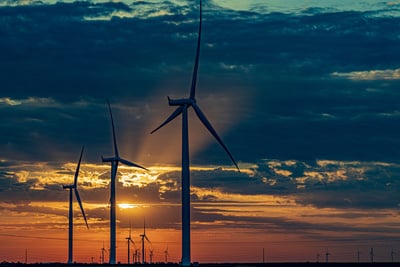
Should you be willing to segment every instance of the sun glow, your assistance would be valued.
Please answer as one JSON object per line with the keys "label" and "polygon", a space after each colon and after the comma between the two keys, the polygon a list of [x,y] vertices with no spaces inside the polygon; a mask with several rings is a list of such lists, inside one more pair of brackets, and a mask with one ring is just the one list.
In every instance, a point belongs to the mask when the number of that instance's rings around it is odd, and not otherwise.
{"label": "sun glow", "polygon": [[120,203],[118,204],[117,204],[120,209],[131,209],[138,208],[138,205],[127,203]]}

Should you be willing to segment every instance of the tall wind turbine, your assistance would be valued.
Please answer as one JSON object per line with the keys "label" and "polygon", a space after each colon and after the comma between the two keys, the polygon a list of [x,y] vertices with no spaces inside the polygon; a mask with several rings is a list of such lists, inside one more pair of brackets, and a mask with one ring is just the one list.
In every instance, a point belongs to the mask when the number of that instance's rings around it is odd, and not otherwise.
{"label": "tall wind turbine", "polygon": [[110,198],[110,247],[109,260],[109,264],[116,264],[116,202],[115,189],[116,179],[118,166],[119,162],[128,166],[140,168],[146,170],[147,169],[139,165],[122,158],[119,155],[116,138],[114,123],[110,103],[108,102],[109,113],[111,120],[113,137],[114,153],[114,157],[106,158],[102,157],[102,162],[111,162],[111,172],[110,191],[111,189]]}
{"label": "tall wind turbine", "polygon": [[129,236],[126,238],[125,238],[127,241],[128,249],[127,256],[128,260],[128,264],[130,264],[130,251],[131,253],[130,246],[131,242],[134,246],[135,244],[132,238],[131,237],[131,225],[129,231]]}
{"label": "tall wind turbine", "polygon": [[151,241],[148,238],[146,234],[145,219],[144,221],[144,229],[143,234],[140,235],[141,239],[142,247],[142,264],[145,264],[145,243],[144,241],[145,239],[152,245]]}
{"label": "tall wind turbine", "polygon": [[68,264],[72,264],[73,262],[73,190],[75,193],[75,195],[78,202],[84,219],[87,227],[89,229],[86,217],[77,187],[77,183],[80,166],[83,153],[84,149],[84,147],[82,147],[79,160],[77,166],[74,178],[74,183],[69,185],[63,185],[63,189],[69,189],[69,229],[68,250]]}
{"label": "tall wind turbine", "polygon": [[178,106],[175,110],[161,125],[151,132],[152,134],[173,120],[179,115],[182,114],[182,168],[181,172],[182,178],[182,244],[182,266],[191,266],[191,258],[190,223],[190,174],[189,151],[188,122],[188,110],[191,106],[193,108],[197,116],[210,133],[222,147],[228,155],[238,170],[239,168],[233,157],[204,114],[196,102],[195,95],[199,62],[202,22],[202,1],[200,0],[200,17],[198,33],[197,47],[189,97],[181,99],[170,99],[168,96],[168,102],[170,106]]}

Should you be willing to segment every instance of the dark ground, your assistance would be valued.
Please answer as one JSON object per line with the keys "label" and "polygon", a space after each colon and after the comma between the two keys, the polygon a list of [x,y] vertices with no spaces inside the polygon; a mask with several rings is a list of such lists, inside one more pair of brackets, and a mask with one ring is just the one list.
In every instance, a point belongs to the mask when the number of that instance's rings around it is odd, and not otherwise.
{"label": "dark ground", "polygon": [[[218,267],[317,267],[321,266],[338,267],[345,267],[350,266],[359,267],[363,266],[380,267],[391,267],[400,266],[400,262],[370,263],[326,263],[304,262],[302,263],[202,263],[192,266],[211,267],[215,266]],[[0,267],[63,267],[72,266],[67,264],[61,263],[47,263],[33,264],[11,263],[0,263]],[[157,264],[129,264],[117,264],[113,266],[120,267],[178,267],[181,265],[172,263],[167,264],[163,263]],[[73,267],[106,267],[110,264],[72,264]]]}

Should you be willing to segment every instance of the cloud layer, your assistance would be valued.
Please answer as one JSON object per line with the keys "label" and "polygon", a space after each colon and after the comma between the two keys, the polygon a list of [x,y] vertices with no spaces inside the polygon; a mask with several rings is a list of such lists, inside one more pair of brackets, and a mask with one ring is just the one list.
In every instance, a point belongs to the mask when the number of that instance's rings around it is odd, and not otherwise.
{"label": "cloud layer", "polygon": [[[312,160],[319,159],[397,161],[400,143],[396,137],[398,126],[398,68],[398,17],[383,15],[396,9],[397,5],[387,5],[371,11],[330,11],[324,8],[300,13],[263,13],[225,9],[211,2],[206,2],[198,95],[200,103],[218,130],[223,129],[222,135],[238,161],[255,162],[263,158]],[[164,99],[166,95],[181,97],[187,93],[195,47],[197,8],[185,3],[162,2],[106,3],[77,2],[61,3],[53,4],[6,6],[0,8],[3,37],[0,43],[2,83],[0,106],[2,118],[0,147],[7,157],[28,161],[33,155],[47,161],[57,156],[66,159],[75,153],[75,144],[87,144],[91,161],[97,161],[99,154],[106,153],[109,133],[105,99],[109,98],[121,113],[117,115],[126,139],[130,134],[136,141],[138,150],[150,131],[170,112]],[[230,164],[217,145],[202,145],[193,161],[199,163]],[[139,158],[153,163],[161,160],[142,154],[154,155],[159,153],[156,148],[144,147],[150,151],[140,151]],[[54,149],[38,149],[38,145]],[[155,140],[162,137],[154,134]],[[210,137],[206,143],[212,144]]]}
{"label": "cloud layer", "polygon": [[[327,242],[396,244],[398,237],[400,153],[399,130],[399,73],[400,17],[397,2],[381,3],[374,1],[352,4],[324,4],[320,1],[280,6],[273,1],[268,7],[263,1],[220,1],[204,1],[204,19],[198,87],[198,102],[222,137],[242,169],[241,173],[235,172],[224,152],[195,118],[194,113],[190,113],[192,176],[193,226],[196,230],[236,229],[239,233],[249,231],[280,236],[291,233],[291,238]],[[180,130],[179,121],[154,134],[149,134],[171,111],[165,96],[184,97],[188,93],[197,37],[198,9],[191,1],[62,1],[6,1],[0,7],[0,76],[1,80],[0,107],[0,213],[6,218],[33,216],[32,224],[18,227],[65,227],[67,195],[60,186],[71,181],[78,153],[82,145],[86,146],[79,187],[90,222],[95,228],[104,229],[108,221],[109,166],[100,164],[100,157],[112,154],[110,124],[105,99],[111,99],[121,155],[151,169],[151,173],[135,172],[128,168],[120,168],[118,189],[119,213],[119,228],[128,228],[130,219],[146,216],[154,229],[179,229],[180,213]],[[13,222],[4,222],[2,226],[8,229],[17,227]],[[134,221],[134,227],[141,227],[141,221]]]}

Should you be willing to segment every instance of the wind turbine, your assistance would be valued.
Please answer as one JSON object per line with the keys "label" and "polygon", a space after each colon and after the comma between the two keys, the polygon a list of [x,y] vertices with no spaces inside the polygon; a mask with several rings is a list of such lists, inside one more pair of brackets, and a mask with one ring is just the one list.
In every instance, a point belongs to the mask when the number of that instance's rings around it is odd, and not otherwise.
{"label": "wind turbine", "polygon": [[113,137],[114,153],[114,157],[106,158],[102,157],[102,162],[111,162],[111,172],[110,191],[111,189],[110,198],[110,247],[109,260],[109,264],[116,264],[116,205],[115,186],[118,166],[119,162],[128,166],[140,168],[146,170],[147,169],[139,165],[122,158],[119,155],[116,138],[114,123],[111,108],[109,101],[108,102],[108,106],[111,120]]}
{"label": "wind turbine", "polygon": [[130,224],[129,235],[127,238],[124,238],[127,240],[128,248],[127,257],[128,255],[127,259],[128,257],[128,264],[130,264],[130,251],[131,253],[130,246],[131,242],[134,246],[135,244],[132,238],[131,237],[131,226]]}
{"label": "wind turbine", "polygon": [[326,259],[326,263],[330,262],[329,261],[329,255],[331,255],[328,250],[327,250],[325,254]]}
{"label": "wind turbine", "polygon": [[101,263],[104,264],[105,262],[105,257],[104,257],[106,250],[104,247],[104,241],[103,243],[103,247],[101,249]]}
{"label": "wind turbine", "polygon": [[78,202],[84,219],[87,227],[89,229],[85,213],[83,207],[82,202],[80,198],[79,193],[77,189],[77,182],[80,166],[83,153],[84,149],[84,147],[82,147],[79,160],[77,166],[74,178],[74,183],[69,185],[63,185],[63,189],[69,189],[69,229],[68,250],[68,264],[72,264],[73,262],[73,193],[72,193],[74,190],[76,198]]}
{"label": "wind turbine", "polygon": [[165,258],[165,263],[169,262],[168,261],[168,254],[169,256],[168,248],[168,244],[165,251],[164,250]]}
{"label": "wind turbine", "polygon": [[168,96],[168,102],[170,106],[178,106],[175,110],[161,125],[151,132],[152,134],[173,120],[179,115],[182,114],[182,168],[181,172],[182,178],[182,253],[182,266],[191,266],[191,258],[190,223],[190,174],[189,151],[188,122],[188,110],[191,106],[193,108],[197,116],[210,133],[222,147],[228,155],[238,170],[239,168],[233,157],[225,145],[204,114],[201,110],[196,101],[195,96],[199,63],[200,46],[201,40],[202,18],[202,1],[200,0],[200,17],[198,33],[197,47],[189,97],[181,99],[172,99]]}
{"label": "wind turbine", "polygon": [[136,248],[135,250],[134,257],[134,263],[139,263],[140,261],[140,249]]}
{"label": "wind turbine", "polygon": [[144,229],[143,234],[140,235],[141,239],[142,247],[142,264],[145,264],[145,243],[144,241],[145,239],[152,245],[151,241],[148,238],[145,231],[146,227],[145,229],[145,219],[144,221]]}
{"label": "wind turbine", "polygon": [[154,251],[152,248],[150,251],[150,256],[149,254],[150,260],[150,264],[153,264],[153,259]]}
{"label": "wind turbine", "polygon": [[370,250],[370,258],[372,264],[374,261],[374,251],[372,247]]}
{"label": "wind turbine", "polygon": [[395,253],[392,247],[391,252],[391,262],[394,262],[394,259]]}

